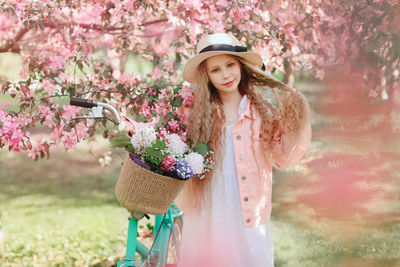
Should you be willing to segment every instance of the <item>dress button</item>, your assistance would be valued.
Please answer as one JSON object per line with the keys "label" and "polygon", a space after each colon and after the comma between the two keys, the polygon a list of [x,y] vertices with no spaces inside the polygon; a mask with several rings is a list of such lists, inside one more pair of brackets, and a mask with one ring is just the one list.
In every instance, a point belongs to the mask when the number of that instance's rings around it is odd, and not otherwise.
{"label": "dress button", "polygon": [[250,223],[251,219],[249,218],[245,221],[248,223]]}
{"label": "dress button", "polygon": [[243,175],[241,178],[243,179],[241,180],[245,180],[246,178],[247,177]]}
{"label": "dress button", "polygon": [[240,140],[242,138],[240,137],[242,136],[238,135],[236,136],[237,140]]}
{"label": "dress button", "polygon": [[247,202],[248,201],[248,197],[245,197],[244,200],[245,201]]}
{"label": "dress button", "polygon": [[243,156],[239,156],[239,160],[243,161],[242,160],[244,159]]}

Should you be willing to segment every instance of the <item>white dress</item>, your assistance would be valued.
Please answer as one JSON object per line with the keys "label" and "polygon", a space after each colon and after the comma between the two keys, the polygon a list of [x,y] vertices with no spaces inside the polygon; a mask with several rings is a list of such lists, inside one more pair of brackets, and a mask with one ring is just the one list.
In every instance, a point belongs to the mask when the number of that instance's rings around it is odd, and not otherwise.
{"label": "white dress", "polygon": [[243,223],[236,167],[234,156],[234,152],[232,132],[233,124],[226,127],[225,140],[226,144],[222,170],[223,175],[219,175],[215,171],[212,181],[212,203],[211,207],[203,207],[191,216],[185,215],[183,227],[182,245],[178,267],[196,267],[200,266],[215,267],[241,267],[245,266],[254,267],[269,267],[274,266],[274,262],[273,247],[270,230],[269,221],[263,224],[248,228],[244,227]]}

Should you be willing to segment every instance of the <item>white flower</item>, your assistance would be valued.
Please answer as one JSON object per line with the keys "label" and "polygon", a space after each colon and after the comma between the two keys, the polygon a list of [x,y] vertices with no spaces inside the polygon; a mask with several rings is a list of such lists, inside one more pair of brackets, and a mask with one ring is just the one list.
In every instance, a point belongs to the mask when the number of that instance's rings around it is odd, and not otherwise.
{"label": "white flower", "polygon": [[156,140],[156,133],[153,127],[149,126],[145,126],[147,127],[142,128],[132,135],[131,140],[131,142],[135,150],[140,150],[151,145],[152,142]]}
{"label": "white flower", "polygon": [[126,129],[126,123],[123,121],[121,121],[118,126],[118,129],[121,131]]}
{"label": "white flower", "polygon": [[187,155],[186,155],[184,159],[187,161],[192,170],[194,174],[200,174],[203,172],[204,164],[203,165],[204,160],[203,156],[200,154],[196,152],[192,152]]}
{"label": "white flower", "polygon": [[186,152],[188,147],[186,145],[178,134],[170,134],[165,137],[166,149],[168,152],[175,156],[181,155],[185,153]]}

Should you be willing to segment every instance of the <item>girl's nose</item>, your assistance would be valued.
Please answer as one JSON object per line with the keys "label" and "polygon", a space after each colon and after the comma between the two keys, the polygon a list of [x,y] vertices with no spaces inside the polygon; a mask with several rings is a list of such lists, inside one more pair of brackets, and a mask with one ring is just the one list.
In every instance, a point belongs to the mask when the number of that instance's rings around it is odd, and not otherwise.
{"label": "girl's nose", "polygon": [[223,78],[228,78],[230,74],[228,70],[226,69],[224,69],[222,70]]}

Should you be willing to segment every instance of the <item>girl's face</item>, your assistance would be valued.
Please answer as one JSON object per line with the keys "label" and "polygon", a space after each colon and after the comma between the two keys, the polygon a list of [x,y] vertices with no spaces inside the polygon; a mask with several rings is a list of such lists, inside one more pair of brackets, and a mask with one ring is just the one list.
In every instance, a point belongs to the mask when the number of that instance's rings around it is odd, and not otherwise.
{"label": "girl's face", "polygon": [[219,55],[208,58],[205,63],[206,67],[207,74],[211,82],[218,91],[220,93],[227,93],[232,92],[238,90],[238,86],[240,82],[241,78],[241,70],[240,63],[234,56],[225,54],[226,55]]}

